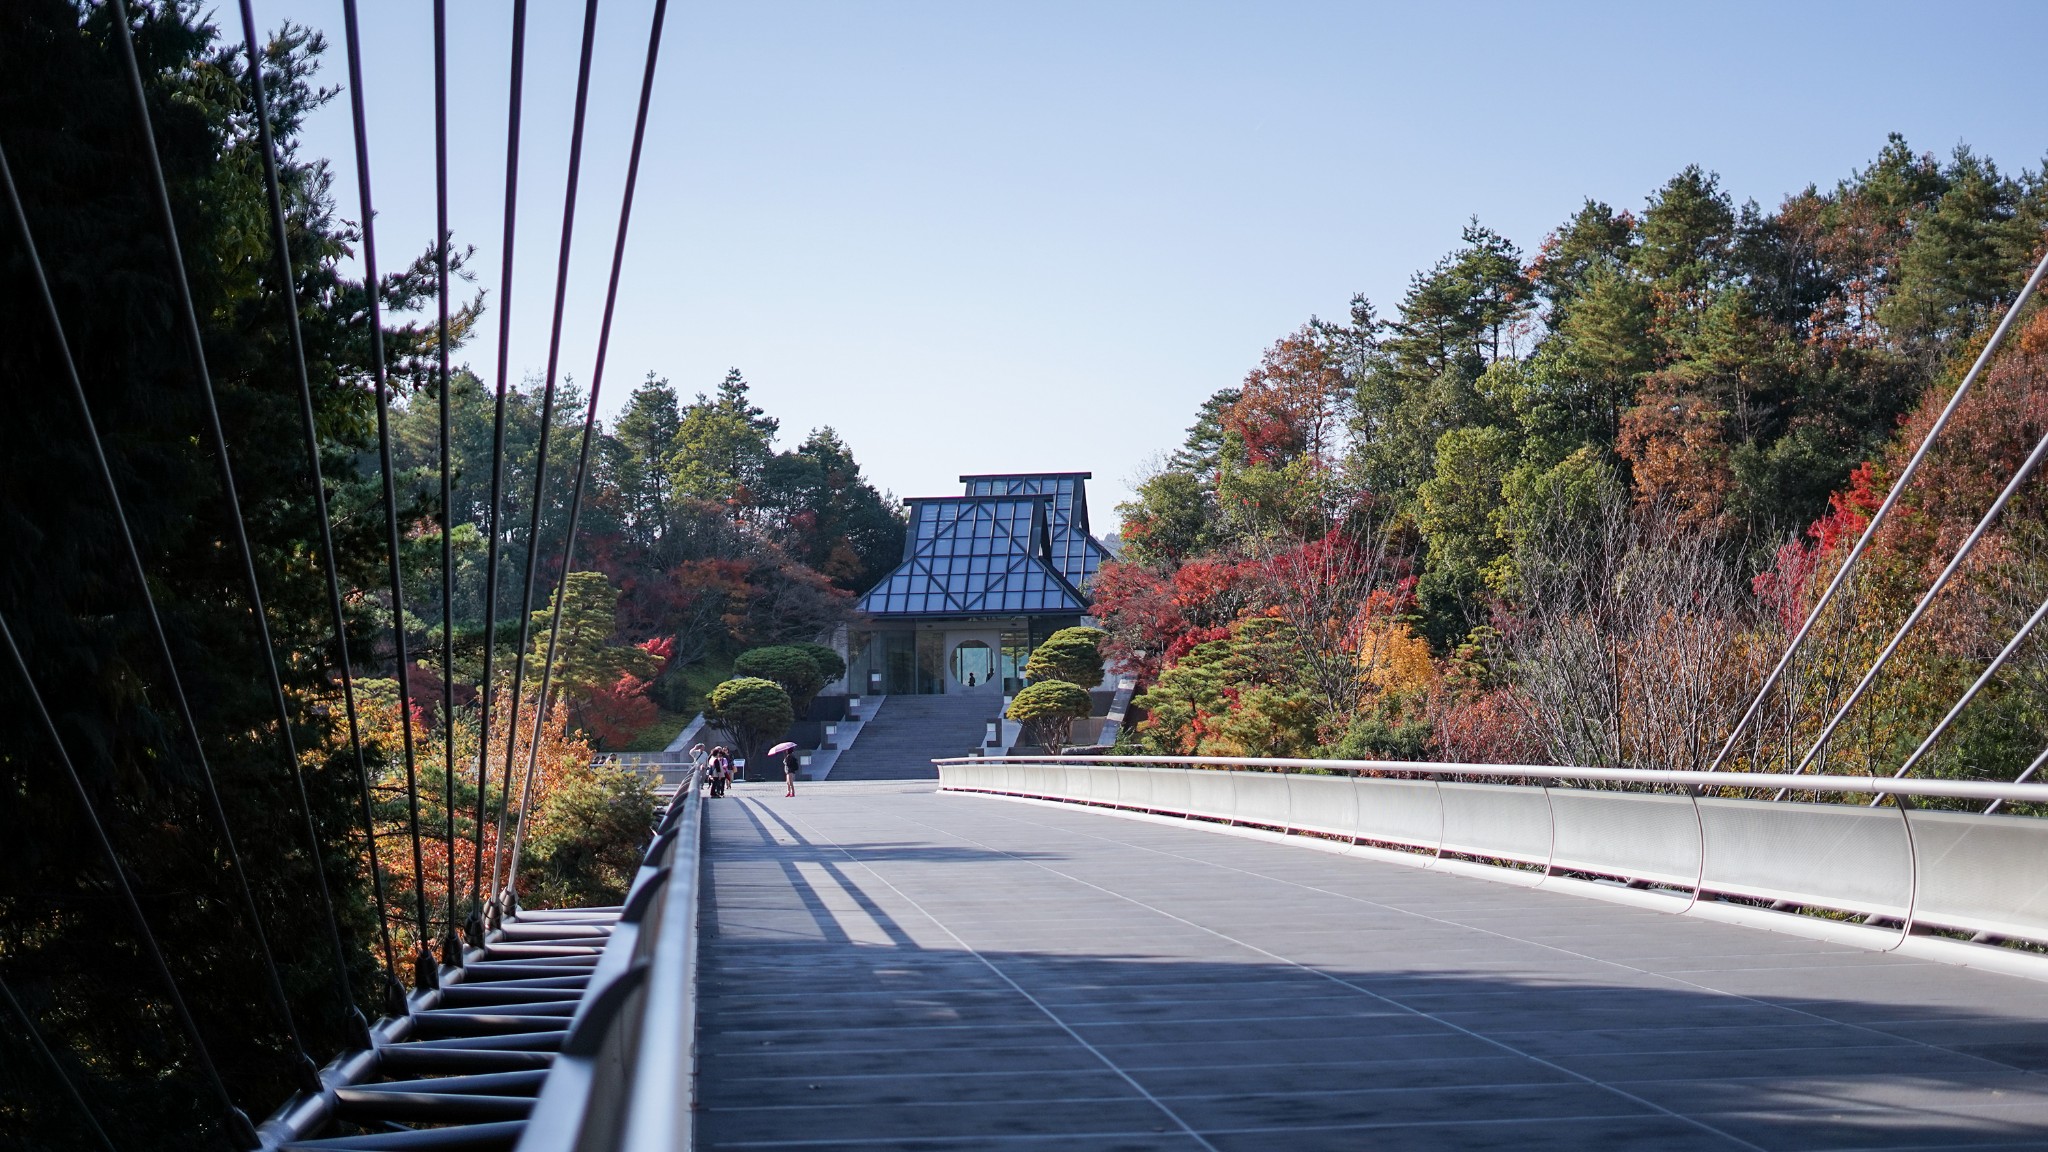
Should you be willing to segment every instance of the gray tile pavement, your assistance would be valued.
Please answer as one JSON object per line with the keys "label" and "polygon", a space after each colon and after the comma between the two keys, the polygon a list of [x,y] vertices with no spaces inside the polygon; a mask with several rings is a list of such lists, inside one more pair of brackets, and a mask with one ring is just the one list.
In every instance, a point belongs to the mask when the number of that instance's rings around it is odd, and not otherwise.
{"label": "gray tile pavement", "polygon": [[704,1148],[1150,1150],[1355,1149],[2048,1149],[2048,985],[1713,923],[1181,827],[933,791],[928,784],[821,782],[786,801],[773,784],[708,804],[700,980],[700,1142]]}

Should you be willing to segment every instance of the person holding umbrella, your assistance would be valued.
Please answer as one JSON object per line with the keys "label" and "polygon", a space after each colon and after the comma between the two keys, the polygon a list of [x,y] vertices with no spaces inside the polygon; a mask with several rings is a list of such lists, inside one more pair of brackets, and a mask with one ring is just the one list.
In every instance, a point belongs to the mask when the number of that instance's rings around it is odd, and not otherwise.
{"label": "person holding umbrella", "polygon": [[794,797],[798,760],[797,745],[793,742],[786,741],[776,745],[770,749],[768,754],[771,758],[780,756],[782,760],[786,785],[786,797]]}

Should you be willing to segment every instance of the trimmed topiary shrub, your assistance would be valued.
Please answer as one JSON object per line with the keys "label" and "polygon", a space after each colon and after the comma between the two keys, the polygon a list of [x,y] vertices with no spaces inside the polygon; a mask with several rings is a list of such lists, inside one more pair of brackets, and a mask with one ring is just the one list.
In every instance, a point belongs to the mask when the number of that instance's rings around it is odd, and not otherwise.
{"label": "trimmed topiary shrub", "polygon": [[1044,747],[1052,754],[1058,754],[1066,745],[1074,720],[1089,715],[1091,704],[1087,691],[1072,683],[1061,680],[1047,680],[1025,686],[1013,699],[1005,716],[1023,725],[1031,741]]}
{"label": "trimmed topiary shrub", "polygon": [[1032,651],[1025,670],[1026,678],[1033,683],[1058,680],[1089,689],[1099,684],[1105,674],[1100,645],[1106,634],[1097,628],[1074,627],[1058,630]]}
{"label": "trimmed topiary shrub", "polygon": [[811,643],[789,645],[808,654],[816,664],[824,684],[829,684],[839,679],[845,674],[847,667],[845,661],[836,650],[826,645]]}
{"label": "trimmed topiary shrub", "polygon": [[803,715],[826,681],[817,661],[803,647],[791,645],[776,645],[752,649],[740,654],[734,662],[734,672],[740,676],[767,679],[780,685],[787,695],[795,714]]}
{"label": "trimmed topiary shrub", "polygon": [[755,778],[765,769],[760,763],[760,752],[787,733],[795,718],[789,695],[774,681],[757,677],[740,677],[723,682],[711,691],[706,710],[707,717],[733,736],[738,747],[735,751],[746,758],[749,778]]}

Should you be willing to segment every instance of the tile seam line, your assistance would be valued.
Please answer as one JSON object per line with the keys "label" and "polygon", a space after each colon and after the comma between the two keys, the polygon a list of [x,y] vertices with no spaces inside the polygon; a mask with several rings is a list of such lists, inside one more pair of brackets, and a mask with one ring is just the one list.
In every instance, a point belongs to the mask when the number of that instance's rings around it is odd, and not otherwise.
{"label": "tile seam line", "polygon": [[[1411,1060],[1385,1060],[1332,1061],[1299,1063],[1256,1063],[1232,1065],[1240,1070],[1290,1070],[1312,1071],[1336,1069],[1368,1070],[1384,1064],[1461,1062],[1466,1058],[1433,1057]],[[881,1073],[851,1073],[754,1075],[746,1078],[749,1083],[800,1080],[810,1082],[853,1080],[887,1080],[900,1082],[904,1074],[897,1072]],[[1019,1074],[1015,1069],[984,1072],[947,1072],[933,1076],[948,1078],[1014,1077]],[[1191,1066],[1181,1065],[1131,1065],[1134,1071],[1170,1073],[1189,1071]],[[1080,1069],[1031,1070],[1030,1075],[1074,1074],[1085,1075],[1088,1070]],[[1508,1056],[1489,1056],[1482,1059],[1508,1060]]]}
{"label": "tile seam line", "polygon": [[[961,1053],[1060,1051],[1066,1049],[1066,1043],[1010,1044],[1002,1043],[980,1046],[936,1049],[928,1045],[903,1048],[827,1047],[803,1045],[800,1050],[805,1054],[828,1055],[873,1055],[878,1056],[939,1051]],[[1194,1048],[1216,1049],[1218,1042],[1198,1040],[1179,1040],[1163,1042],[1126,1042],[1107,1045],[1129,1053],[1145,1054],[1139,1050]],[[1433,1030],[1395,1033],[1365,1038],[1377,1041],[1410,1041],[1443,1037],[1443,1031]],[[714,1043],[710,1048],[719,1051],[726,1059],[763,1054],[758,1043],[729,1048]],[[1232,1041],[1226,1043],[1278,1044],[1287,1043],[1286,1039],[1257,1039],[1249,1041]],[[1169,1064],[1125,1065],[1132,1068],[1167,1069],[1189,1066]],[[797,1050],[798,1045],[788,1045],[783,1051]],[[1441,1060],[1449,1057],[1426,1057],[1421,1060]],[[1637,1054],[1624,1052],[1608,1055],[1629,1056]],[[1789,1049],[1788,1051],[1810,1051],[1814,1049]],[[1274,1067],[1286,1067],[1295,1065],[1260,1065]],[[1752,1049],[1738,1049],[1733,1051],[1756,1051]],[[1654,1052],[1646,1055],[1671,1054]]]}
{"label": "tile seam line", "polygon": [[[1113,1096],[1038,1097],[945,1101],[886,1101],[882,1106],[909,1111],[929,1109],[995,1106],[1038,1106],[1070,1103],[1089,1104],[1143,1103],[1142,1097],[1126,1094]],[[721,1115],[761,1113],[843,1110],[871,1106],[872,1101],[842,1101],[837,1102],[724,1106],[716,1109]]]}
{"label": "tile seam line", "polygon": [[[1113,1060],[1071,1027],[1065,1021],[942,921],[870,865],[828,837],[820,837],[851,863],[860,867],[982,963],[1043,1015],[1112,1071],[1162,1114],[1173,1121],[1189,1137],[1209,1152],[1221,1152],[1177,1113],[1162,1102]],[[815,827],[800,818],[794,818],[816,835],[820,835]],[[760,806],[760,800],[748,798],[746,803]],[[1005,857],[1016,859],[1011,853],[1000,853]],[[768,812],[771,819],[779,819],[772,812]]]}
{"label": "tile seam line", "polygon": [[1752,996],[1702,984],[1677,976],[1640,968],[1625,962],[1596,957],[1546,942],[1509,934],[1487,927],[1442,918],[1302,882],[1085,831],[1066,829],[1010,815],[999,818],[1039,829],[1062,831],[1243,875],[1251,876],[1449,927],[1471,931],[1655,979],[1667,981],[1717,997],[1731,999],[1895,1040],[1961,1059],[1978,1061],[1989,1066],[2039,1076],[2041,1072],[1878,1029],[1869,1025],[1838,1019],[1797,1007],[1769,1002]]}
{"label": "tile seam line", "polygon": [[[1627,1092],[1615,1086],[1565,1067],[1393,999],[1322,969],[1294,960],[1139,900],[967,836],[947,831],[914,819],[909,820],[927,829],[1008,857],[1153,912],[1251,951],[1317,976],[1413,1014],[1491,1046],[1562,1073],[1577,1081],[1595,1086],[1620,1098],[1754,1152],[1767,1152],[1763,1147],[1708,1124]],[[1251,876],[1259,875],[1246,870],[1235,870]],[[1107,843],[1122,843],[1104,838]],[[1311,886],[1296,885],[1314,890]]]}
{"label": "tile seam line", "polygon": [[[1334,1088],[1325,1090],[1186,1092],[1161,1094],[1162,1099],[1208,1102],[1238,1100],[1307,1100],[1327,1096],[1391,1095],[1421,1091],[1449,1094],[1535,1089],[1553,1089],[1560,1086],[1554,1078],[1457,1086],[1413,1086],[1378,1088]],[[1125,1095],[1078,1097],[1033,1097],[956,1101],[890,1101],[886,1106],[910,1110],[932,1108],[1062,1104],[1136,1102],[1134,1097]],[[815,1103],[724,1106],[717,1110],[725,1114],[760,1112],[843,1109],[862,1106],[860,1102]],[[1843,1105],[1835,1103],[1812,1109],[1726,1109],[1722,1111],[1741,1114],[1776,1114],[1788,1111],[1823,1111]],[[2038,1107],[2047,1101],[2015,1101],[2009,1107]],[[1944,1114],[1932,1109],[1920,1108],[1911,1111]],[[1425,1124],[1439,1121],[1414,1121],[1405,1123]],[[1524,1116],[1519,1120],[1544,1119]],[[1868,1105],[1873,1108],[1890,1106]]]}
{"label": "tile seam line", "polygon": [[[870,1031],[872,1025],[856,1023],[814,1023],[819,1017],[804,1017],[802,1022],[780,1025],[761,1022],[722,1029],[719,1035],[738,1036],[800,1032],[833,1033],[854,1033]],[[1074,1023],[1077,1028],[1138,1028],[1165,1025],[1201,1025],[1233,1022],[1238,1016],[1192,1018],[1083,1021]],[[1406,1019],[1406,1012],[1384,1010],[1370,1013],[1334,1013],[1261,1016],[1266,1021]],[[939,1032],[972,1030],[1003,1026],[986,1022],[962,1021],[953,1023],[909,1023],[890,1025],[895,1029],[907,1032]],[[1132,1041],[1131,1043],[1174,1043],[1178,1041]]]}
{"label": "tile seam line", "polygon": [[[1633,1113],[1590,1113],[1540,1117],[1518,1117],[1287,1126],[1258,1125],[1213,1129],[1216,1135],[1274,1135],[1311,1132],[1383,1131],[1419,1128],[1463,1128],[1517,1125],[1579,1123],[1590,1121],[1636,1121],[1655,1118]],[[900,1137],[877,1137],[860,1139],[721,1142],[711,1148],[799,1148],[880,1145],[892,1147],[957,1142],[961,1136],[939,1135]],[[1043,1142],[1106,1137],[1157,1137],[1161,1132],[1101,1131],[1072,1134],[1003,1134],[973,1137],[982,1142]],[[1829,1152],[1864,1152],[1860,1149],[1836,1149]],[[1169,1140],[1180,1141],[1180,1134],[1165,1134]],[[1889,1152],[1915,1152],[1911,1148]]]}

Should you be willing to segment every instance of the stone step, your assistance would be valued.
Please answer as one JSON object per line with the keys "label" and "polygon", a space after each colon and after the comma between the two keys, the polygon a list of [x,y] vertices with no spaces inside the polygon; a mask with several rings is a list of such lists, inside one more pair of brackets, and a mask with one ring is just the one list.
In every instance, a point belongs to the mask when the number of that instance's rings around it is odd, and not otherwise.
{"label": "stone step", "polygon": [[962,755],[981,744],[987,722],[998,717],[1002,707],[1000,695],[981,693],[927,696],[889,696],[852,745],[833,766],[830,780],[936,779],[936,769],[929,763],[933,758]]}

